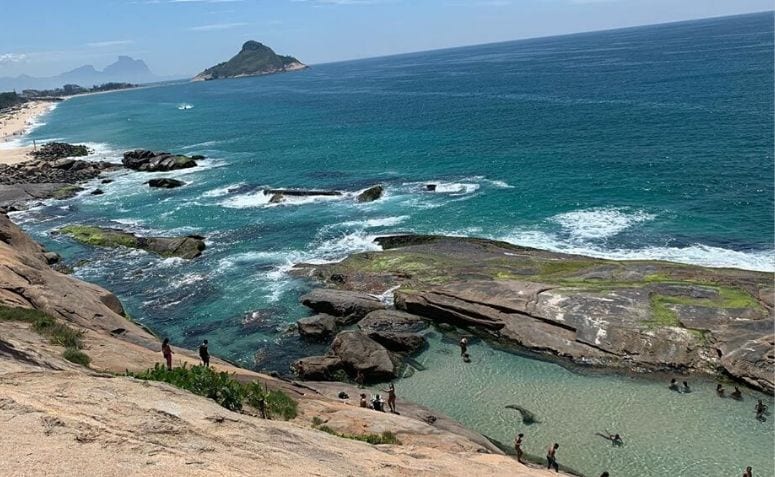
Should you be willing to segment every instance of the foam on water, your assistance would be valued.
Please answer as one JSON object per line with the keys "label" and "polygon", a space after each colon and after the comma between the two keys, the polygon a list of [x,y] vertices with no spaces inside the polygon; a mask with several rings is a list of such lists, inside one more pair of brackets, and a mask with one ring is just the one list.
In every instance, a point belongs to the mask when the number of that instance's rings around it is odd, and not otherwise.
{"label": "foam on water", "polygon": [[203,197],[213,198],[220,197],[230,194],[233,191],[245,185],[244,181],[238,183],[232,184],[227,186],[213,189],[207,191],[202,194]]}
{"label": "foam on water", "polygon": [[578,210],[552,216],[549,220],[562,226],[574,240],[590,240],[603,239],[614,236],[636,224],[652,220],[657,216],[640,210],[630,211],[626,209],[609,207],[601,208]]}

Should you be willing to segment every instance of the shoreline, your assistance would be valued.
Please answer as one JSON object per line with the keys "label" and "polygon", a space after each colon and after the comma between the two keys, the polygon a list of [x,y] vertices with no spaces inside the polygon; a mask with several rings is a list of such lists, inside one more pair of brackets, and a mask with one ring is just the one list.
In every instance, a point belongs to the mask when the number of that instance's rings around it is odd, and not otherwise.
{"label": "shoreline", "polygon": [[32,159],[30,154],[33,150],[33,146],[24,146],[12,144],[17,141],[21,141],[27,135],[37,119],[54,109],[56,103],[36,100],[25,103],[0,113],[0,165],[10,165],[22,163]]}

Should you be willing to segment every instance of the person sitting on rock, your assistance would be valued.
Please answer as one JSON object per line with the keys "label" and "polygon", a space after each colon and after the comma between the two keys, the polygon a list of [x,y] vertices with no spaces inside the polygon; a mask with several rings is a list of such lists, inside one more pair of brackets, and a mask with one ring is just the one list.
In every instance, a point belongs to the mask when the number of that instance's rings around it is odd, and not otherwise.
{"label": "person sitting on rock", "polygon": [[671,391],[675,391],[678,392],[679,390],[679,388],[677,382],[675,378],[673,378],[670,383],[669,388]]}
{"label": "person sitting on rock", "polygon": [[363,408],[369,408],[367,397],[365,393],[361,393],[360,396],[360,407]]}
{"label": "person sitting on rock", "polygon": [[735,386],[733,391],[730,396],[734,399],[737,400],[742,400],[742,394],[738,387],[736,386]]}
{"label": "person sitting on rock", "polygon": [[384,402],[380,396],[379,394],[376,394],[374,399],[372,401],[372,408],[377,411],[384,412]]}
{"label": "person sitting on rock", "polygon": [[716,388],[716,392],[717,396],[723,398],[725,393],[725,391],[722,385],[720,384],[718,384]]}

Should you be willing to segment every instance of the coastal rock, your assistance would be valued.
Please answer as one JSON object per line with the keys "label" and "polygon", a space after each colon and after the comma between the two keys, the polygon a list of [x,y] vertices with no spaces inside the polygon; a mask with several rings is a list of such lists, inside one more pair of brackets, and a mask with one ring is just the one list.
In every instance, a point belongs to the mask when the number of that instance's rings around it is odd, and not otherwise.
{"label": "coastal rock", "polygon": [[408,333],[416,333],[425,330],[429,325],[427,320],[419,316],[392,309],[381,309],[368,313],[362,320],[358,322],[358,328],[366,333],[377,332]]}
{"label": "coastal rock", "polygon": [[383,346],[390,351],[398,353],[413,354],[423,349],[425,345],[425,338],[421,335],[413,333],[387,332],[368,332],[367,336]]}
{"label": "coastal rock", "polygon": [[266,195],[277,196],[277,195],[284,196],[294,197],[317,196],[340,196],[343,194],[339,191],[327,190],[319,190],[297,189],[266,189],[262,192]]}
{"label": "coastal rock", "polygon": [[369,380],[390,380],[397,376],[398,368],[393,358],[386,348],[359,331],[343,331],[336,336],[331,346],[331,352],[340,359],[345,369],[354,374],[361,372]]}
{"label": "coastal rock", "polygon": [[354,323],[366,316],[370,312],[385,308],[385,305],[379,300],[370,295],[363,293],[350,291],[320,288],[322,289],[316,289],[301,297],[301,303],[319,313],[323,313],[335,316],[339,325],[349,325]]}
{"label": "coastal rock", "polygon": [[303,336],[310,339],[319,340],[332,334],[336,329],[337,325],[335,317],[327,314],[319,314],[312,316],[303,318],[297,321],[298,329],[299,333]]}
{"label": "coastal rock", "polygon": [[197,163],[193,158],[182,155],[175,155],[165,152],[155,152],[147,150],[126,151],[123,156],[122,163],[125,167],[133,170],[149,172],[161,172],[196,167]]}
{"label": "coastal rock", "polygon": [[341,369],[344,365],[341,359],[336,356],[313,356],[300,359],[295,362],[293,366],[295,372],[301,379],[312,380],[332,380],[335,372]]}
{"label": "coastal rock", "polygon": [[426,184],[425,189],[430,192],[435,192],[437,188],[437,185],[435,184]]}
{"label": "coastal rock", "polygon": [[[574,363],[644,370],[687,371],[715,374],[720,370],[757,388],[770,391],[775,368],[775,347],[771,339],[775,321],[772,304],[772,274],[741,270],[708,268],[654,261],[615,261],[538,250],[485,239],[452,237],[400,235],[377,238],[384,251],[355,254],[341,262],[307,267],[306,273],[337,287],[368,294],[399,286],[393,297],[398,310],[429,319],[438,325],[471,328],[502,346],[520,348],[568,359]],[[361,330],[378,340],[365,320]]]}
{"label": "coastal rock", "polygon": [[94,195],[100,195],[105,194],[103,193],[105,192],[100,189],[95,189],[89,194]]}
{"label": "coastal rock", "polygon": [[271,204],[276,204],[281,203],[285,201],[285,196],[282,194],[273,194],[270,199],[269,202]]}
{"label": "coastal rock", "polygon": [[78,241],[88,245],[106,247],[120,247],[137,248],[156,253],[163,256],[173,256],[188,259],[197,258],[205,248],[204,240],[199,236],[173,237],[139,237],[133,234],[116,229],[90,226],[70,225],[63,228],[59,232],[69,236]]}
{"label": "coastal rock", "polygon": [[148,185],[153,188],[165,188],[169,189],[172,188],[176,188],[185,185],[185,182],[176,179],[166,178],[159,178],[157,179],[152,179],[148,181]]}
{"label": "coastal rock", "polygon": [[83,145],[74,145],[63,143],[51,142],[43,145],[30,154],[37,159],[49,161],[64,158],[85,156],[90,153],[89,149]]}
{"label": "coastal rock", "polygon": [[377,185],[367,189],[359,194],[356,198],[357,202],[371,202],[377,200],[383,196],[384,189],[381,185]]}

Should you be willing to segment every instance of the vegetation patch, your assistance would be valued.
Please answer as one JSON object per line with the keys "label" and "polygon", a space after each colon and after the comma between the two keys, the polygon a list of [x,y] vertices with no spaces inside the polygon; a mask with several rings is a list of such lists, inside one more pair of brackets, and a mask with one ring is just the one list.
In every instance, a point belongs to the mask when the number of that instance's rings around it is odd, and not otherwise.
{"label": "vegetation patch", "polygon": [[646,323],[651,327],[680,327],[682,326],[675,312],[669,308],[668,304],[673,302],[666,300],[666,298],[673,298],[660,295],[652,295],[650,300],[651,302],[651,319]]}
{"label": "vegetation patch", "polygon": [[84,189],[78,186],[74,185],[67,185],[56,190],[51,194],[52,198],[60,200],[70,198],[76,195],[76,194]]}
{"label": "vegetation patch", "polygon": [[52,344],[64,347],[63,357],[69,361],[86,366],[88,366],[90,362],[89,356],[82,352],[83,344],[82,339],[83,333],[75,330],[64,324],[59,322],[52,317],[38,310],[0,305],[0,320],[9,321],[17,321],[31,323],[32,329],[41,335],[47,337]]}
{"label": "vegetation patch", "polygon": [[313,427],[321,431],[338,437],[365,442],[374,445],[388,444],[389,445],[401,445],[401,442],[393,432],[385,431],[380,434],[371,433],[359,435],[353,434],[339,433],[328,426],[323,424],[324,421],[317,416],[312,419]]}
{"label": "vegetation patch", "polygon": [[294,419],[298,413],[297,402],[279,390],[268,390],[255,381],[244,385],[235,379],[233,375],[225,372],[217,372],[211,368],[199,365],[190,367],[185,365],[169,370],[158,362],[154,368],[138,373],[127,372],[127,375],[144,380],[165,382],[198,395],[214,400],[223,407],[232,411],[239,411],[243,410],[243,404],[247,404],[259,410],[265,418],[279,417],[285,420]]}

